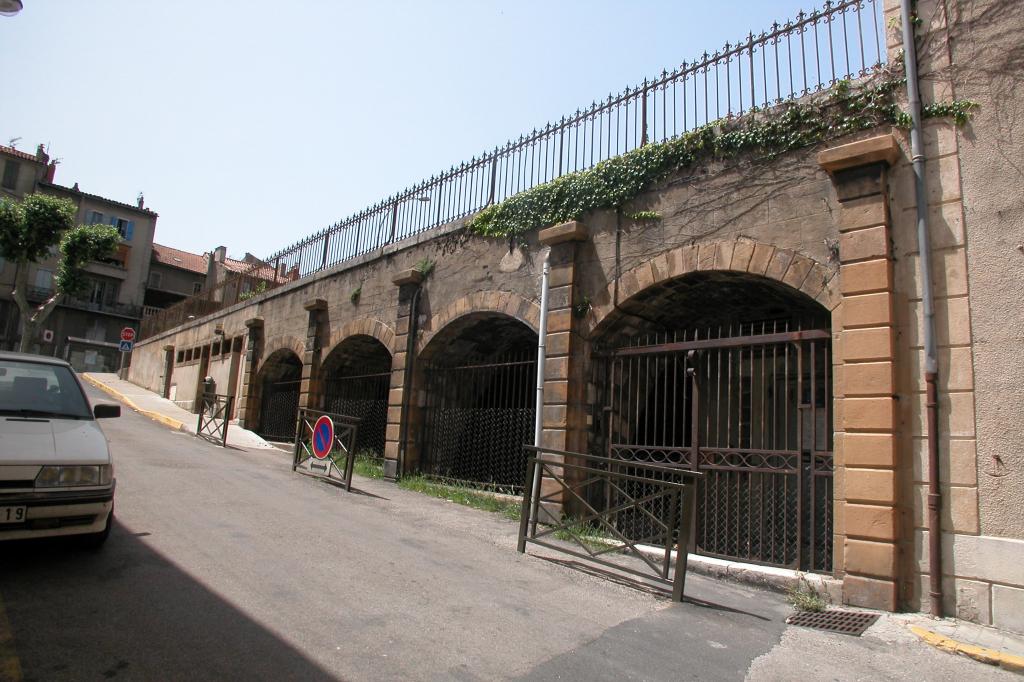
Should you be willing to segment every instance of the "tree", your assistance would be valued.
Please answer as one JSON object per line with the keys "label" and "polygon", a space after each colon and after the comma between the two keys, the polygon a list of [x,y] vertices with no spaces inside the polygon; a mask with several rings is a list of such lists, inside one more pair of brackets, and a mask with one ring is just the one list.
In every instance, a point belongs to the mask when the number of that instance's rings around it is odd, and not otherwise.
{"label": "tree", "polygon": [[[27,352],[40,327],[63,297],[79,293],[86,285],[85,266],[91,261],[108,257],[114,253],[120,241],[120,234],[115,227],[100,225],[74,225],[76,208],[72,201],[43,194],[31,194],[19,203],[6,199],[0,200],[0,255],[17,266],[13,295],[19,310],[22,326],[20,351]],[[46,258],[54,247],[58,245],[59,261],[53,296],[34,308],[27,300],[28,265]]]}

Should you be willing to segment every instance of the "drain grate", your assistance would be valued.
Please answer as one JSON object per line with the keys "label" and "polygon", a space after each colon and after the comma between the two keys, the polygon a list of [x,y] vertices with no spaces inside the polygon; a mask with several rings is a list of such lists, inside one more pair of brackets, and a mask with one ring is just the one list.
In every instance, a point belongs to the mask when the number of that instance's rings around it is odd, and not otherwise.
{"label": "drain grate", "polygon": [[878,619],[878,614],[838,610],[828,610],[821,612],[800,612],[789,617],[786,622],[791,625],[795,625],[856,636],[862,635],[864,631]]}

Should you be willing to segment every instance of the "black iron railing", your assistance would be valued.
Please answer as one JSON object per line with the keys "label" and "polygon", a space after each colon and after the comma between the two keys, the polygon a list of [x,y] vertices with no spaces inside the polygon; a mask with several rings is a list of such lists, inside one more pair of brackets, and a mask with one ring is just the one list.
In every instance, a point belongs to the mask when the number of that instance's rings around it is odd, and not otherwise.
{"label": "black iron railing", "polygon": [[[319,410],[301,409],[298,414],[297,427],[295,433],[292,470],[308,475],[336,482],[344,486],[346,491],[350,491],[356,454],[355,447],[358,436],[359,419],[351,416],[331,413]],[[317,426],[325,416],[331,425],[327,431],[317,430]]]}
{"label": "black iron railing", "polygon": [[[673,600],[682,602],[694,514],[695,484],[701,477],[701,473],[656,465],[624,462],[605,457],[527,446],[530,453],[523,486],[524,494],[517,551],[525,553],[528,543],[560,552],[612,571],[671,587]],[[644,517],[647,530],[644,534],[622,531],[622,518]]]}
{"label": "black iron railing", "polygon": [[201,406],[198,416],[196,436],[225,448],[226,444],[228,427],[232,412],[234,396],[208,393],[203,393],[201,399]]}
{"label": "black iron railing", "polygon": [[[236,278],[268,289],[309,275],[425,231],[470,216],[488,206],[566,174],[582,170],[652,142],[663,142],[716,121],[767,108],[827,89],[841,80],[865,77],[887,61],[881,0],[828,0],[822,8],[744,38],[652,78],[541,127],[412,186],[275,253]],[[189,315],[202,316],[239,301],[239,286],[224,283],[225,293],[205,292],[195,304],[187,300],[145,321],[142,336],[149,336],[186,321]]]}

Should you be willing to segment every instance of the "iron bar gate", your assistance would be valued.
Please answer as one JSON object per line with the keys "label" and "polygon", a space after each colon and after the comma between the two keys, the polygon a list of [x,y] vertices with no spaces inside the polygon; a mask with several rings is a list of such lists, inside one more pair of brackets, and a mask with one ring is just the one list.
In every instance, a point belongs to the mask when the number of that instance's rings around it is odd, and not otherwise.
{"label": "iron bar gate", "polygon": [[[702,554],[813,571],[832,570],[832,413],[830,332],[820,329],[790,331],[785,323],[771,322],[682,333],[613,351],[607,358],[606,455],[619,461],[690,468],[704,473],[698,484],[695,551]],[[643,516],[620,519],[620,526],[637,535],[648,531]]]}
{"label": "iron bar gate", "polygon": [[359,419],[358,435],[355,444],[355,453],[361,456],[383,457],[387,419],[387,404],[391,378],[391,372],[349,376],[335,376],[324,383],[324,409],[331,413],[348,415]]}
{"label": "iron bar gate", "polygon": [[424,425],[424,453],[420,470],[427,475],[509,490],[520,490],[527,459],[523,446],[532,442],[535,416],[536,358],[521,356],[510,360],[450,367],[430,366],[426,367],[427,401]]}
{"label": "iron bar gate", "polygon": [[295,437],[299,402],[299,395],[301,380],[295,380],[265,382],[262,387],[259,435],[267,440],[290,441]]}

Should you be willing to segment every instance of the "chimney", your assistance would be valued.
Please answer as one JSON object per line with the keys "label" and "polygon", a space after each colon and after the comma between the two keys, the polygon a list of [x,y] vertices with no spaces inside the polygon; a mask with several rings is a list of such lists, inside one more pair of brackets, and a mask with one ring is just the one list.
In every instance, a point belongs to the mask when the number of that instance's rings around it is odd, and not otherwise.
{"label": "chimney", "polygon": [[213,259],[215,262],[222,263],[226,260],[226,246],[219,246],[214,249],[213,254]]}
{"label": "chimney", "polygon": [[139,209],[144,209],[144,196],[142,192],[139,192],[138,196],[137,197],[137,205]]}
{"label": "chimney", "polygon": [[[54,182],[56,168],[57,164],[56,160],[50,162],[47,166],[44,177],[44,181],[51,184]],[[77,182],[76,187],[77,189]]]}
{"label": "chimney", "polygon": [[48,164],[50,159],[45,149],[45,145],[39,144],[37,147],[36,156],[36,160],[44,164]]}

